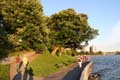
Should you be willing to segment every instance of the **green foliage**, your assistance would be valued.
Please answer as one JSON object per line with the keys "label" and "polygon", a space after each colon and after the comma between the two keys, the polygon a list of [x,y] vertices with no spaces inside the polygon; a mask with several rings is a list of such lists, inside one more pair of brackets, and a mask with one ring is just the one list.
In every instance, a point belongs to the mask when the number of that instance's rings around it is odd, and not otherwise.
{"label": "green foliage", "polygon": [[9,80],[9,65],[1,65],[0,63],[0,80]]}
{"label": "green foliage", "polygon": [[93,54],[99,55],[102,55],[104,53],[101,51],[99,51]]}
{"label": "green foliage", "polygon": [[98,52],[94,52],[88,53],[91,55],[103,55],[103,52],[101,51],[96,51]]}
{"label": "green foliage", "polygon": [[66,51],[62,54],[66,54],[70,56],[75,56],[79,54],[73,49],[70,50]]}
{"label": "green foliage", "polygon": [[4,17],[3,17],[7,26],[6,26],[8,31],[11,33],[15,33],[15,30],[16,32],[18,27],[21,28],[25,27],[27,24],[27,23],[31,24],[35,24],[38,25],[42,23],[42,20],[39,18],[42,18],[42,7],[40,3],[36,0],[21,0],[23,1],[15,0],[11,0],[5,1],[7,0],[2,0],[1,3],[0,3],[2,7],[0,7],[1,13]]}
{"label": "green foliage", "polygon": [[90,53],[88,52],[81,51],[79,54],[82,55],[88,55]]}
{"label": "green foliage", "polygon": [[68,64],[72,64],[75,60],[75,58],[71,56],[66,55],[62,55],[61,57],[54,55],[56,56],[50,56],[52,55],[48,52],[44,52],[46,53],[42,54],[37,58],[31,62],[28,68],[28,70],[30,66],[33,70],[33,74],[37,76],[47,76],[57,71],[61,68],[70,65]]}
{"label": "green foliage", "polygon": [[[3,0],[0,2],[0,6],[3,6],[1,7],[0,8],[0,13],[1,11],[0,15],[2,15],[6,25],[5,28],[8,34],[9,34],[8,36],[9,42],[10,40],[13,45],[14,43],[14,47],[16,51],[24,49],[28,49],[31,48],[37,50],[35,49],[39,49],[42,48],[38,46],[45,45],[46,45],[47,33],[48,30],[47,29],[45,22],[45,17],[43,15],[43,11],[42,6],[38,0],[9,0],[5,1],[7,0]],[[19,41],[21,38],[21,42]]]}
{"label": "green foliage", "polygon": [[[12,49],[13,51],[12,46],[13,48],[13,43],[12,45],[8,38],[6,30],[5,31],[3,23],[0,23],[0,58],[3,58],[9,55],[8,54]],[[0,16],[0,22],[3,22],[2,16]]]}
{"label": "green foliage", "polygon": [[79,44],[84,41],[88,41],[92,39],[97,35],[98,35],[98,31],[97,30],[90,27],[87,21],[88,18],[86,14],[79,14],[72,9],[66,9],[68,10],[63,10],[58,13],[54,14],[49,18],[47,26],[48,25],[50,28],[50,37],[52,44],[56,44],[58,45],[65,46],[66,44],[70,46],[71,46],[71,42],[73,42],[75,44]]}
{"label": "green foliage", "polygon": [[[5,51],[9,52],[9,50],[16,51],[27,50],[31,49],[38,50],[45,50],[51,48],[52,45],[56,45],[60,47],[65,47],[66,45],[74,47],[75,44],[79,44],[84,41],[88,41],[92,39],[97,35],[98,35],[98,31],[97,30],[90,27],[87,20],[88,18],[89,17],[85,14],[80,14],[75,11],[75,10],[70,8],[70,9],[60,11],[59,13],[53,14],[53,15],[49,17],[44,15],[43,12],[42,6],[39,1],[40,0],[1,0],[0,3],[0,19],[2,15],[2,18],[5,24],[3,30],[0,26],[0,35],[3,35],[1,36],[0,37],[0,46],[4,45],[6,43],[5,47],[9,47],[13,49],[5,50],[2,49],[8,49],[3,47],[1,49],[0,47],[0,51]],[[47,28],[48,26],[49,28],[49,29]]]}

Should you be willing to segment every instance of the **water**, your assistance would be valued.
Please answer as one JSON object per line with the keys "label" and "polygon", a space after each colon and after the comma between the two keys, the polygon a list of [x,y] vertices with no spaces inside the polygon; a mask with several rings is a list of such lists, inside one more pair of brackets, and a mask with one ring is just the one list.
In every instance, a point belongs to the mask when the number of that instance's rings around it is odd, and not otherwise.
{"label": "water", "polygon": [[101,74],[101,76],[102,80],[120,80],[120,55],[113,55],[109,56],[96,56],[92,58],[93,60],[93,72],[99,72],[97,73]]}

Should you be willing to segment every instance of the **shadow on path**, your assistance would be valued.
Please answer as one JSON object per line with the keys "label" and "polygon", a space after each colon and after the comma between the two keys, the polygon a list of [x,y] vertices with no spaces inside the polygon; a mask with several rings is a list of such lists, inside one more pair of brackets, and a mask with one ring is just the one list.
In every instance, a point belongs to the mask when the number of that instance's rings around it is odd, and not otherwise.
{"label": "shadow on path", "polygon": [[12,80],[21,80],[22,79],[22,75],[20,70],[14,77]]}
{"label": "shadow on path", "polygon": [[24,73],[23,74],[23,80],[27,80],[28,76],[29,78],[28,74],[29,76],[28,70],[25,69]]}
{"label": "shadow on path", "polygon": [[25,68],[24,75],[23,76],[23,80],[34,80],[33,77],[34,76],[32,67],[31,67],[28,69]]}
{"label": "shadow on path", "polygon": [[67,73],[62,80],[79,80],[79,77],[81,73],[81,70],[78,65],[77,67]]}
{"label": "shadow on path", "polygon": [[78,66],[72,70],[67,73],[62,80],[80,80],[80,77],[83,70],[88,63],[87,61],[86,63],[84,63],[82,64],[82,68],[81,68]]}
{"label": "shadow on path", "polygon": [[29,71],[29,80],[35,80],[33,79],[34,73],[33,75],[33,70],[30,66]]}
{"label": "shadow on path", "polygon": [[16,74],[12,80],[34,80],[33,77],[34,76],[33,73],[33,69],[31,67],[28,69],[25,68],[23,75],[22,74],[20,70],[17,74]]}

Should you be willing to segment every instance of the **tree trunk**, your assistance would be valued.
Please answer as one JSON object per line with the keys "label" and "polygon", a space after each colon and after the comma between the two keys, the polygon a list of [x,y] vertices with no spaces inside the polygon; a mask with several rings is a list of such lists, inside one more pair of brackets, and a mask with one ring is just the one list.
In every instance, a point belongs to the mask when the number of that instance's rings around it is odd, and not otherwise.
{"label": "tree trunk", "polygon": [[64,49],[64,48],[61,47],[59,50],[59,56],[61,56]]}
{"label": "tree trunk", "polygon": [[51,53],[53,57],[55,55],[57,50],[59,49],[57,48],[59,47],[55,46],[52,51]]}

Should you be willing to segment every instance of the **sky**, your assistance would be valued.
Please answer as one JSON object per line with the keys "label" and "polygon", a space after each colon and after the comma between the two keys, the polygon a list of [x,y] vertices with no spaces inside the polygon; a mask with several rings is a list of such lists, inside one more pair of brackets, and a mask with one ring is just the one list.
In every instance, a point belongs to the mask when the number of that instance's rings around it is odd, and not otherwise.
{"label": "sky", "polygon": [[77,13],[84,13],[88,15],[88,22],[90,26],[94,28],[99,30],[99,36],[98,36],[94,39],[89,42],[90,47],[91,46],[95,46],[98,52],[99,51],[120,51],[120,0],[42,0],[40,1],[43,6],[44,14],[48,16],[53,15],[51,14],[58,13],[60,11],[65,10],[69,8],[73,8]]}

